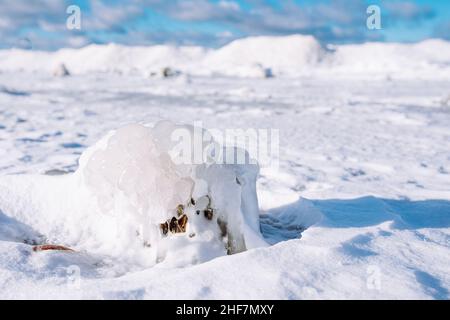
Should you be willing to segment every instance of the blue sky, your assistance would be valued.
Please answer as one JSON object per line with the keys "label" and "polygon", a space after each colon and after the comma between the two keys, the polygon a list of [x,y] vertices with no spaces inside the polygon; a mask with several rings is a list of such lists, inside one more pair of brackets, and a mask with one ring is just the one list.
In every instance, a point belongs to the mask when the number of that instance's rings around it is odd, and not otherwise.
{"label": "blue sky", "polygon": [[[312,35],[324,43],[357,43],[369,41],[414,42],[430,38],[441,38],[450,40],[450,0],[318,0],[314,1],[306,0],[141,0],[121,1],[117,0],[0,0],[0,48],[17,47],[50,50],[66,47],[78,47],[93,43],[106,43],[113,42],[131,45],[147,45],[161,43],[167,43],[216,47],[241,37],[260,35],[286,35],[299,33]],[[381,8],[382,30],[368,30],[366,26],[366,8],[373,3]],[[67,30],[66,25],[66,7],[72,4],[78,5],[81,9],[81,30]]]}

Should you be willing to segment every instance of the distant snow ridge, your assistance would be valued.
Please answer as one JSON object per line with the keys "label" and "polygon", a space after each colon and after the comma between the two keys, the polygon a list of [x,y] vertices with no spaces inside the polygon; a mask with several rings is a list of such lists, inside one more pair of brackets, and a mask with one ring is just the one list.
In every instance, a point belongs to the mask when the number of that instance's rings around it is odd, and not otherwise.
{"label": "distant snow ridge", "polygon": [[433,39],[413,44],[383,43],[369,43],[354,45],[336,46],[336,50],[334,54],[329,56],[326,62],[334,73],[338,73],[361,74],[388,73],[408,78],[419,78],[422,76],[426,76],[450,78],[450,42],[442,40]]}
{"label": "distant snow ridge", "polygon": [[129,47],[115,44],[101,45],[90,45],[80,49],[64,49],[54,52],[47,52],[12,49],[8,50],[0,50],[0,71],[44,72],[51,74],[55,65],[63,64],[75,74],[102,72],[122,74],[159,75],[167,68],[193,75],[209,76],[213,75],[268,78],[274,76],[284,76],[291,77],[320,75],[373,77],[373,75],[390,76],[394,75],[402,78],[439,77],[448,79],[450,72],[450,42],[434,39],[412,44],[386,43],[371,43],[347,45],[322,46],[313,36],[292,35],[283,37],[260,36],[236,40],[218,49],[211,49],[195,46],[182,46],[160,45],[144,47]]}

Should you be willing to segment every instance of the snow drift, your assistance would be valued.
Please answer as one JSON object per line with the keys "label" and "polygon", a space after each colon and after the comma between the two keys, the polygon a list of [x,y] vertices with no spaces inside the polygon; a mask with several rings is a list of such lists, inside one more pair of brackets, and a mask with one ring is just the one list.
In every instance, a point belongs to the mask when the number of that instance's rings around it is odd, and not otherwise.
{"label": "snow drift", "polygon": [[334,54],[328,56],[326,63],[333,72],[337,74],[341,74],[345,73],[352,74],[392,74],[406,78],[419,78],[423,76],[430,76],[433,78],[447,78],[450,70],[450,42],[436,39],[431,39],[419,43],[411,44],[387,43],[368,43],[356,45],[350,45],[336,46]]}
{"label": "snow drift", "polygon": [[220,74],[232,76],[244,76],[264,77],[269,69],[276,75],[287,75],[291,76],[300,75],[315,67],[325,57],[325,51],[314,37],[310,36],[306,36],[294,35],[295,36],[277,37],[268,37],[262,36],[237,40],[218,50],[212,51],[205,58],[204,63],[208,69]]}
{"label": "snow drift", "polygon": [[256,195],[256,181],[259,166],[252,164],[221,164],[208,157],[206,163],[194,164],[177,162],[171,153],[176,143],[171,138],[173,132],[180,129],[193,134],[205,133],[188,126],[178,126],[168,122],[160,122],[153,129],[140,125],[130,125],[110,133],[93,146],[85,151],[79,160],[79,168],[74,174],[54,177],[23,176],[5,177],[0,183],[0,208],[11,217],[26,225],[32,226],[37,233],[29,239],[23,239],[31,243],[47,242],[66,245],[71,248],[133,261],[146,266],[164,261],[177,266],[202,262],[218,256],[240,252],[252,248],[267,245],[260,234],[258,203]]}
{"label": "snow drift", "polygon": [[372,77],[376,75],[407,78],[418,77],[447,79],[450,72],[450,43],[443,40],[428,40],[414,44],[386,43],[371,43],[347,45],[322,46],[313,36],[294,35],[282,37],[261,36],[236,40],[221,48],[213,49],[193,46],[179,47],[167,45],[161,45],[145,47],[129,47],[115,44],[101,45],[90,45],[80,49],[64,49],[54,52],[31,51],[15,49],[0,50],[0,71],[7,72],[25,71],[51,74],[56,66],[63,64],[74,74],[83,74],[97,72],[136,74],[146,76],[159,75],[166,68],[194,75],[209,76],[217,74],[226,76],[255,77],[287,76],[292,77],[322,74],[337,76],[357,76]]}

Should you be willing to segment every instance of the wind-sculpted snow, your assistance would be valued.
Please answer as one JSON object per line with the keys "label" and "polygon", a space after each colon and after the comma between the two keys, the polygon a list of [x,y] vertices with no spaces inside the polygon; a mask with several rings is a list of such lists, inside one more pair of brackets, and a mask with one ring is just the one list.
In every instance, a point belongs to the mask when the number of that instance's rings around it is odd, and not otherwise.
{"label": "wind-sculpted snow", "polygon": [[36,72],[50,74],[61,74],[61,64],[67,67],[63,74],[109,73],[128,74],[136,74],[148,76],[162,76],[167,68],[187,74],[201,76],[221,75],[257,78],[264,78],[276,76],[287,77],[313,76],[320,75],[345,77],[354,76],[366,78],[385,77],[448,79],[450,72],[450,43],[443,40],[429,40],[415,44],[379,43],[370,43],[351,45],[323,45],[311,36],[294,35],[283,37],[272,37],[264,36],[239,39],[221,48],[213,49],[198,47],[179,47],[164,45],[141,47],[129,47],[115,44],[101,45],[92,45],[79,49],[64,49],[54,52],[29,51],[16,49],[0,50],[0,72]]}

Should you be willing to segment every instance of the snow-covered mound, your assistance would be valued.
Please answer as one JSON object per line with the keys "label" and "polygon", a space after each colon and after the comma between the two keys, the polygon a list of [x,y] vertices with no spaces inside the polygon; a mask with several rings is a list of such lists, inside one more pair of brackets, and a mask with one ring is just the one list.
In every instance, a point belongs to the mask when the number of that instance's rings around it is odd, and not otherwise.
{"label": "snow-covered mound", "polygon": [[266,70],[271,70],[277,75],[287,75],[294,76],[303,74],[316,66],[324,56],[325,52],[318,41],[314,37],[310,36],[293,35],[284,37],[271,37],[265,36],[255,37],[237,40],[229,44],[224,47],[210,53],[205,60],[205,64],[209,69],[221,74],[230,75],[264,77]]}
{"label": "snow-covered mound", "polygon": [[56,65],[64,64],[74,74],[83,74],[95,72],[104,72],[124,74],[139,74],[144,76],[159,75],[165,70],[178,70],[183,73],[204,76],[216,75],[265,78],[275,76],[286,76],[293,77],[323,74],[330,76],[357,76],[371,78],[375,75],[409,78],[426,77],[448,79],[450,72],[450,42],[442,40],[429,40],[414,44],[384,43],[372,43],[329,46],[326,50],[313,36],[294,35],[282,37],[261,36],[239,39],[221,48],[211,49],[193,46],[183,46],[160,45],[144,47],[129,47],[115,44],[101,45],[90,45],[80,49],[64,49],[54,52],[31,51],[14,49],[0,51],[0,71],[14,72],[18,71],[52,73]]}
{"label": "snow-covered mound", "polygon": [[[1,210],[14,219],[33,228],[37,233],[24,240],[34,243],[48,242],[65,245],[78,251],[85,250],[91,253],[102,254],[147,266],[164,261],[170,265],[188,265],[206,261],[218,256],[240,252],[248,249],[267,245],[260,234],[258,202],[256,195],[256,180],[259,169],[256,164],[222,164],[209,157],[197,165],[190,161],[181,161],[180,154],[172,152],[177,145],[171,138],[173,134],[186,133],[194,136],[205,132],[189,126],[178,126],[168,122],[160,122],[153,128],[137,125],[129,125],[110,133],[93,146],[85,151],[79,160],[79,168],[74,174],[54,177],[22,176],[3,177],[0,183],[0,200]],[[186,147],[194,152],[193,143]],[[223,148],[210,140],[215,148]]]}

